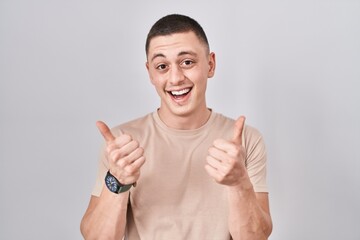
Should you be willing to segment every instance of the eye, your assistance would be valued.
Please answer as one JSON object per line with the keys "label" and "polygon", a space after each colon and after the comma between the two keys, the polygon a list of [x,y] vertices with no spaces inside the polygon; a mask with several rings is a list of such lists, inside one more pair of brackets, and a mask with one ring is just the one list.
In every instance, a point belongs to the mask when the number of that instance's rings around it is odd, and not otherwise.
{"label": "eye", "polygon": [[181,64],[181,66],[186,67],[191,67],[194,63],[194,61],[190,60],[184,60]]}
{"label": "eye", "polygon": [[160,64],[156,66],[156,69],[161,70],[165,70],[166,69],[166,65],[164,64]]}

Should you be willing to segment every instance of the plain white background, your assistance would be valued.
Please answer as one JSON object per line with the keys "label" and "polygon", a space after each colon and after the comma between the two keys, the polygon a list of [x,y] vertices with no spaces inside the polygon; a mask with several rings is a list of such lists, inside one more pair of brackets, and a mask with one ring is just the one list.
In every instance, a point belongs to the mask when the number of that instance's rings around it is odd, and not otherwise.
{"label": "plain white background", "polygon": [[208,88],[208,105],[216,111],[235,118],[241,114],[247,115],[247,123],[258,128],[264,135],[268,150],[268,178],[271,208],[274,225],[272,240],[341,239],[360,240],[360,153],[360,103],[360,2],[355,0],[255,1],[157,1],[73,0],[1,0],[0,5],[0,209],[0,239],[81,239],[79,224],[87,205],[95,179],[98,155],[102,139],[95,126],[95,121],[100,119],[112,126],[144,115],[158,108],[159,101],[146,73],[144,46],[146,34],[153,23],[159,18],[170,13],[180,13],[190,15],[199,21],[207,33],[212,50],[217,54],[217,71]]}

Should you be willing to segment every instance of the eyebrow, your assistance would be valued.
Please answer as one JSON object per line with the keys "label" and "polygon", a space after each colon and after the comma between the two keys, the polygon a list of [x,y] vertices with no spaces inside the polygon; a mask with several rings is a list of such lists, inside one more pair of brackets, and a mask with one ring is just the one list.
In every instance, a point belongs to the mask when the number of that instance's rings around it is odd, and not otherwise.
{"label": "eyebrow", "polygon": [[187,55],[191,55],[195,57],[197,56],[197,53],[196,53],[192,51],[183,51],[179,53],[178,56]]}
{"label": "eyebrow", "polygon": [[157,53],[159,54],[154,54],[152,58],[151,59],[152,62],[155,58],[161,57],[164,57],[165,59],[165,55],[161,53]]}
{"label": "eyebrow", "polygon": [[[177,56],[190,55],[191,55],[195,57],[197,57],[197,53],[196,53],[192,51],[183,51],[179,52]],[[152,62],[155,58],[161,57],[166,58],[166,56],[165,55],[161,53],[157,53],[156,55],[155,53],[151,59]]]}

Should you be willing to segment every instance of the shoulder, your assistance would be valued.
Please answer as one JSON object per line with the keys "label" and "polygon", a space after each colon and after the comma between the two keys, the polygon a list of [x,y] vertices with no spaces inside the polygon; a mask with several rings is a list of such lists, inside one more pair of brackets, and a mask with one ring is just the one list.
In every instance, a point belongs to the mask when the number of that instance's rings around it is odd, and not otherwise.
{"label": "shoulder", "polygon": [[[248,125],[246,121],[245,124],[243,132],[243,143],[248,146],[254,144],[262,139],[262,135],[260,131],[249,123]],[[217,127],[232,134],[233,134],[234,129],[235,119],[225,116],[219,113],[214,113],[215,115],[215,121],[214,121]],[[232,137],[232,136],[233,135],[229,136]]]}
{"label": "shoulder", "polygon": [[233,124],[235,121],[235,120],[220,113],[215,112],[213,113],[214,115],[214,121],[216,124],[229,125]]}
{"label": "shoulder", "polygon": [[141,131],[142,132],[150,126],[153,125],[153,120],[152,113],[149,113],[144,116],[134,119],[124,123],[118,125],[112,128],[111,130],[114,135],[114,136],[118,136],[124,133],[125,133],[133,135],[141,135]]}
{"label": "shoulder", "polygon": [[260,138],[262,138],[262,135],[260,131],[256,128],[250,125],[246,124],[244,129],[244,133],[243,134],[246,139],[250,141],[251,139],[251,141],[255,141]]}
{"label": "shoulder", "polygon": [[247,152],[247,161],[252,161],[248,159],[250,159],[255,157],[257,158],[266,159],[266,148],[265,143],[263,137],[261,133],[257,128],[247,125],[246,125],[243,132],[243,145],[245,148]]}

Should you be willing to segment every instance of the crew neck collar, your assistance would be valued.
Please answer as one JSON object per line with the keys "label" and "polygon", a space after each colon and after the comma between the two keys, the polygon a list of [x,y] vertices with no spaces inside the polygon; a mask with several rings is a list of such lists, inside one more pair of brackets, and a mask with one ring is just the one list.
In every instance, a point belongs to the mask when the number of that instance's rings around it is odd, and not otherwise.
{"label": "crew neck collar", "polygon": [[202,132],[207,130],[213,124],[216,114],[211,110],[213,109],[209,109],[210,111],[210,115],[208,119],[205,124],[200,127],[196,129],[186,130],[176,129],[168,127],[161,119],[158,113],[158,111],[153,112],[153,114],[152,115],[155,122],[158,126],[167,132],[172,134],[183,135],[191,135],[198,134]]}

